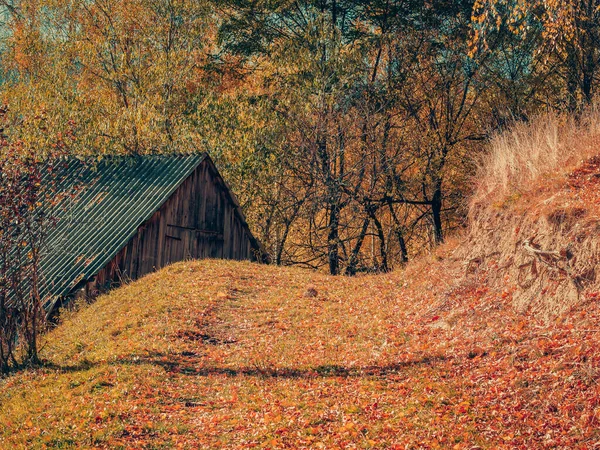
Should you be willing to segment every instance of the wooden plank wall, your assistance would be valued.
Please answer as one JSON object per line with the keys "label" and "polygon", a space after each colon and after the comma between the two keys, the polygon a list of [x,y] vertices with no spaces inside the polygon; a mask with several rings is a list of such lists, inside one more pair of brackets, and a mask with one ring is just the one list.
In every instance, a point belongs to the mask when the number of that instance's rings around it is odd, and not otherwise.
{"label": "wooden plank wall", "polygon": [[238,213],[225,185],[221,182],[212,165],[205,160],[182,184],[160,209],[143,225],[139,228],[137,233],[109,264],[98,273],[94,280],[89,280],[84,291],[90,297],[125,281],[136,279],[172,263],[188,259],[217,258],[244,260],[251,260],[256,257],[247,227]]}

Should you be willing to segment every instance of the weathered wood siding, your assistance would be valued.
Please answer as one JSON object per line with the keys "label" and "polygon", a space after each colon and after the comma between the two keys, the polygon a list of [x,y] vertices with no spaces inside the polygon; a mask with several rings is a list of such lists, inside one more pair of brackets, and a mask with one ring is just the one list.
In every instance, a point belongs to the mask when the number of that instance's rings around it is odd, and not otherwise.
{"label": "weathered wood siding", "polygon": [[254,260],[259,250],[251,237],[249,230],[228,189],[210,161],[206,160],[190,175],[158,211],[144,224],[140,226],[137,233],[109,264],[102,269],[93,280],[88,280],[85,289],[86,295],[93,296],[125,280],[133,280],[175,262],[189,259],[218,258],[242,260]]}

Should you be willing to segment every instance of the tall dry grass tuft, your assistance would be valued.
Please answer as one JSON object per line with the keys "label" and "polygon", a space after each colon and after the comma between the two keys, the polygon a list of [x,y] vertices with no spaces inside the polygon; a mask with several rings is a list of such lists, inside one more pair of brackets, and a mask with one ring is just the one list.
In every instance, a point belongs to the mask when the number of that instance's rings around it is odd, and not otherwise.
{"label": "tall dry grass tuft", "polygon": [[560,178],[580,164],[584,160],[600,153],[600,107],[594,107],[587,111],[577,120],[571,116],[555,114],[542,115],[527,123],[517,123],[510,129],[496,135],[492,138],[489,151],[480,161],[476,179],[475,192],[472,205],[486,203],[490,204],[503,201],[514,194],[522,194],[539,188],[541,179],[545,182]]}
{"label": "tall dry grass tuft", "polygon": [[600,192],[599,166],[593,157],[600,154],[600,107],[594,107],[577,119],[565,115],[551,114],[540,116],[528,123],[520,123],[492,138],[490,151],[481,159],[477,177],[475,193],[470,203],[469,226],[465,244],[460,246],[455,255],[468,262],[466,273],[477,273],[481,269],[486,273],[488,284],[511,295],[513,306],[549,318],[556,317],[584,300],[590,292],[600,291],[600,242],[598,235]]}

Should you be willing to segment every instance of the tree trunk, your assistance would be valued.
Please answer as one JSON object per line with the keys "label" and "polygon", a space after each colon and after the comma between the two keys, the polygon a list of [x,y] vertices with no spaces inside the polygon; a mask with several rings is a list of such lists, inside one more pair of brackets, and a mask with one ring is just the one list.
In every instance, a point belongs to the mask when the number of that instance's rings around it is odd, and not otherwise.
{"label": "tree trunk", "polygon": [[408,261],[408,255],[406,243],[403,234],[402,230],[398,227],[395,228],[395,233],[397,238],[400,249],[400,262],[405,265]]}
{"label": "tree trunk", "polygon": [[389,200],[388,205],[392,218],[394,222],[394,232],[398,241],[400,249],[400,261],[403,265],[408,262],[408,254],[403,229],[399,221],[394,208],[393,204]]}
{"label": "tree trunk", "polygon": [[338,202],[333,202],[330,209],[329,222],[328,229],[329,227],[328,240],[328,258],[330,275],[339,275],[339,219],[340,221],[339,212],[340,214]]}
{"label": "tree trunk", "polygon": [[578,87],[579,83],[578,78],[578,69],[577,58],[574,48],[568,48],[567,65],[567,83],[568,107],[570,112],[576,112],[579,106],[578,97]]}
{"label": "tree trunk", "polygon": [[379,240],[380,244],[380,249],[381,263],[378,269],[383,272],[387,272],[389,270],[387,256],[387,252],[385,244],[385,236],[382,224],[381,224],[374,211],[372,214],[372,219],[376,227]]}
{"label": "tree trunk", "polygon": [[285,246],[289,233],[291,226],[291,221],[286,220],[284,223],[284,231],[283,235],[277,244],[276,265],[280,266],[282,263],[282,259],[283,253]]}
{"label": "tree trunk", "polygon": [[595,69],[594,54],[595,50],[592,46],[592,48],[585,48],[584,51],[586,52],[585,59],[585,63],[583,73],[582,87],[582,91],[586,105],[591,105],[593,98],[592,99],[593,91],[593,82],[595,73]]}
{"label": "tree trunk", "polygon": [[356,274],[358,259],[359,254],[368,230],[370,219],[366,218],[363,223],[361,230],[354,248],[351,254],[350,259],[346,268],[346,275],[352,276]]}
{"label": "tree trunk", "polygon": [[582,91],[586,104],[591,105],[593,98],[593,85],[596,68],[596,45],[597,45],[595,33],[597,24],[594,23],[595,7],[595,1],[589,0],[586,6],[586,16],[584,21],[583,40],[581,44],[583,67]]}
{"label": "tree trunk", "polygon": [[442,221],[441,213],[442,215],[442,190],[441,181],[437,181],[435,189],[431,202],[433,224],[434,240],[435,244],[442,244],[444,240],[443,236]]}

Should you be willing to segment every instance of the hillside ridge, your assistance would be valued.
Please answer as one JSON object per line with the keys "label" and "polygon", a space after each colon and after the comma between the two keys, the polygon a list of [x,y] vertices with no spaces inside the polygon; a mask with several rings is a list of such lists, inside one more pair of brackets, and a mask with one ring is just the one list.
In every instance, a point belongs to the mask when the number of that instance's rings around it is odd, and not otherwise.
{"label": "hillside ridge", "polygon": [[476,272],[481,266],[495,267],[494,273],[489,273],[489,284],[497,289],[511,290],[515,307],[521,310],[531,310],[550,319],[566,311],[600,290],[600,280],[597,275],[597,268],[600,261],[600,241],[597,234],[600,229],[600,156],[595,156],[582,162],[577,169],[570,171],[566,176],[540,184],[539,189],[506,197],[503,201],[494,203],[474,202],[471,208],[469,230],[464,242],[457,251],[457,256],[465,259],[468,263],[467,272]]}

